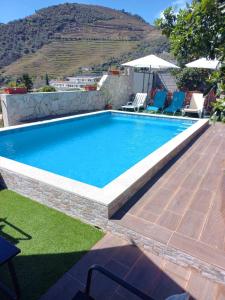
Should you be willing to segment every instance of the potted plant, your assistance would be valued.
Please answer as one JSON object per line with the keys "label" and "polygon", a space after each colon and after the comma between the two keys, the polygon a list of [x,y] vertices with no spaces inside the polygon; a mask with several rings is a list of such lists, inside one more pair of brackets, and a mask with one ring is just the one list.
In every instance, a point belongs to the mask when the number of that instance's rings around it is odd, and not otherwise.
{"label": "potted plant", "polygon": [[112,103],[111,97],[108,90],[105,88],[104,87],[101,91],[104,97],[105,102],[105,106],[104,109],[109,110],[113,108]]}
{"label": "potted plant", "polygon": [[110,75],[120,75],[120,70],[110,70]]}
{"label": "potted plant", "polygon": [[111,68],[113,69],[110,69],[108,73],[110,74],[108,75],[120,75],[120,70],[116,68]]}
{"label": "potted plant", "polygon": [[27,93],[27,89],[24,84],[15,82],[10,82],[8,85],[8,87],[4,89],[4,93],[9,94],[25,94]]}
{"label": "potted plant", "polygon": [[107,103],[106,101],[105,108],[107,110],[111,110],[113,108],[112,105],[111,101],[109,99]]}

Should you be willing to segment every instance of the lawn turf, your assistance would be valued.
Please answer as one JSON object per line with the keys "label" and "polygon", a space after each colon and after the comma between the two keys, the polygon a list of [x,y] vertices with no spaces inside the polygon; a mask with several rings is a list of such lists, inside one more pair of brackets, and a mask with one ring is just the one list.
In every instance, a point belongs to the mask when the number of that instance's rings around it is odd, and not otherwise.
{"label": "lawn turf", "polygon": [[[15,266],[22,292],[21,300],[30,300],[37,299],[53,284],[91,248],[104,234],[99,230],[80,221],[38,203],[8,190],[0,190],[0,235],[12,242],[22,250],[21,254],[14,259]],[[1,279],[6,280],[7,274],[2,266],[0,272]]]}

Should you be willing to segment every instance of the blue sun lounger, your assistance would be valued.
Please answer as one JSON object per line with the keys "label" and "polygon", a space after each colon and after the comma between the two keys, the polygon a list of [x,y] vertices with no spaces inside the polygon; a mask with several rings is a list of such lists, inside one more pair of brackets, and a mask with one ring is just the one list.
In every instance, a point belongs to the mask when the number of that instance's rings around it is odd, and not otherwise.
{"label": "blue sun lounger", "polygon": [[185,98],[185,93],[181,91],[178,91],[173,93],[173,97],[171,102],[169,106],[162,112],[167,113],[172,113],[174,115],[177,111],[181,110],[181,109],[183,106]]}
{"label": "blue sun lounger", "polygon": [[166,101],[167,96],[167,92],[165,91],[157,91],[154,97],[153,101],[153,105],[148,105],[146,109],[148,111],[158,112],[158,111],[163,109]]}

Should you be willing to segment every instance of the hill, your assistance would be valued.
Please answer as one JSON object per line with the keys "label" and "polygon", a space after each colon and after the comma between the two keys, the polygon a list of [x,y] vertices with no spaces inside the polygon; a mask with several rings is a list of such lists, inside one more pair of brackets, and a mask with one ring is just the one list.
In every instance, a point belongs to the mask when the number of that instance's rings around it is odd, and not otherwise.
{"label": "hill", "polygon": [[112,60],[114,57],[118,58],[134,51],[134,52],[147,43],[153,45],[160,37],[160,33],[152,26],[147,23],[139,16],[128,13],[123,10],[120,11],[104,7],[80,4],[61,4],[36,11],[34,15],[15,21],[0,25],[0,71],[5,75],[19,75],[27,71],[34,76],[40,76],[47,71],[53,76],[60,75],[69,75],[76,71],[82,66],[100,65]]}
{"label": "hill", "polygon": [[96,64],[100,64],[105,61],[110,57],[119,56],[123,53],[135,49],[137,46],[137,42],[131,41],[123,42],[125,41],[92,41],[83,40],[79,41],[55,41],[44,46],[34,54],[29,54],[24,56],[9,66],[5,68],[5,75],[16,75],[24,73],[28,73],[33,76],[41,76],[47,72],[51,77],[62,77],[66,75],[72,75],[83,66],[92,66]]}

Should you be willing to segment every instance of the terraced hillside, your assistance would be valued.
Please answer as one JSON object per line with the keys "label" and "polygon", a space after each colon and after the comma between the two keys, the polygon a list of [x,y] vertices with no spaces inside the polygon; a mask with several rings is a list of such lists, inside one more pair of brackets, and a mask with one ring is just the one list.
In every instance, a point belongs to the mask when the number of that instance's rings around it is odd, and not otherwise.
{"label": "terraced hillside", "polygon": [[[14,76],[19,76],[25,72],[38,77],[43,75],[47,72],[50,76],[55,77],[74,74],[81,66],[97,66],[100,70],[103,65],[107,68],[112,63],[119,63],[121,59],[133,58],[131,53],[138,57],[144,54],[157,53],[158,48],[161,52],[165,51],[165,41],[160,40],[162,34],[138,15],[133,15],[123,10],[119,11],[102,6],[66,3],[49,7],[36,11],[36,13],[26,18],[0,25],[0,77]],[[150,50],[146,53],[146,49]]]}
{"label": "terraced hillside", "polygon": [[33,76],[39,76],[43,75],[47,72],[52,77],[57,77],[67,75],[71,75],[78,71],[79,67],[86,66],[90,66],[96,64],[100,64],[111,57],[116,57],[128,52],[136,49],[138,42],[134,41],[55,41],[43,47],[35,53],[26,55],[9,66],[5,68],[4,75],[19,75],[27,72]]}

